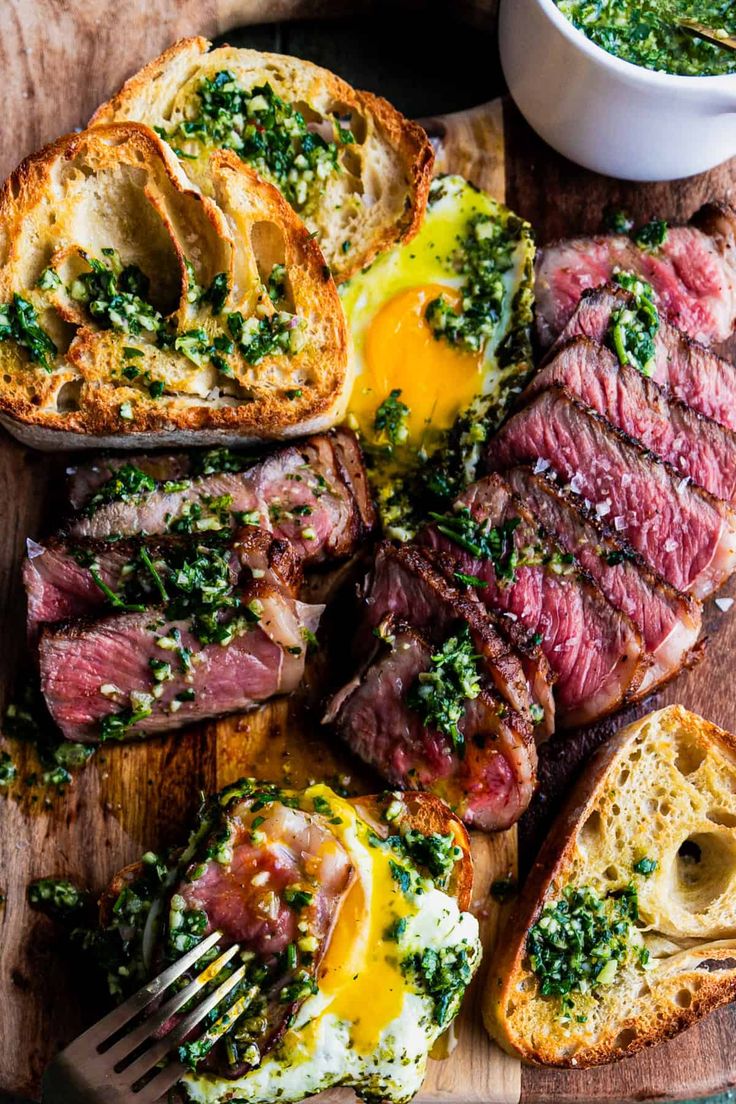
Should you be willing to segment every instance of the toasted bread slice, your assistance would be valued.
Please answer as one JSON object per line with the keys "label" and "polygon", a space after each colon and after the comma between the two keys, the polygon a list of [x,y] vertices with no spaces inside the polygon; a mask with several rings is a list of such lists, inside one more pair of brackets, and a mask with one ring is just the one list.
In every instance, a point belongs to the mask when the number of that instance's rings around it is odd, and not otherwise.
{"label": "toasted bread slice", "polygon": [[144,125],[118,124],[64,137],[22,163],[0,190],[0,394],[0,420],[28,444],[41,448],[178,444],[239,443],[298,435],[332,425],[340,416],[346,375],[346,332],[338,295],[317,245],[281,194],[229,151],[216,151],[209,162],[214,199],[204,198],[184,174],[169,147]]}
{"label": "toasted bread slice", "polygon": [[[591,764],[539,856],[490,965],[484,1000],[484,1019],[489,1033],[509,1052],[530,1063],[566,1067],[586,1067],[612,1061],[678,1033],[710,1011],[736,997],[736,738],[677,705],[652,713],[621,731]],[[587,888],[617,917],[629,910],[630,922],[624,922],[627,953],[594,982],[603,958],[583,954],[593,966],[588,994],[573,990],[566,996],[541,994],[542,978],[550,979],[551,960],[540,947],[551,908],[562,901],[572,905],[564,890]],[[554,944],[546,944],[554,959]]]}
{"label": "toasted bread slice", "polygon": [[317,238],[336,279],[342,282],[368,264],[380,251],[415,234],[424,214],[433,163],[433,151],[425,132],[384,100],[370,93],[358,92],[334,74],[311,63],[286,56],[224,46],[214,50],[205,38],[193,37],[179,41],[128,80],[119,93],[97,110],[90,125],[126,120],[137,120],[157,129],[182,157],[182,167],[207,196],[214,193],[210,154],[223,144],[234,149],[265,178],[278,185]]}

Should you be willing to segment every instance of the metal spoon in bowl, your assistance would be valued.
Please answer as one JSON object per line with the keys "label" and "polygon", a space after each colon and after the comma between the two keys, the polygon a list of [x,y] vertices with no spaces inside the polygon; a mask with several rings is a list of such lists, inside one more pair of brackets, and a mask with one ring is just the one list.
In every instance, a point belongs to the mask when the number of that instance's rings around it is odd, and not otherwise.
{"label": "metal spoon in bowl", "polygon": [[697,36],[724,48],[736,50],[736,37],[730,36],[724,31],[709,27],[695,20],[684,18],[677,19],[677,25],[681,28]]}

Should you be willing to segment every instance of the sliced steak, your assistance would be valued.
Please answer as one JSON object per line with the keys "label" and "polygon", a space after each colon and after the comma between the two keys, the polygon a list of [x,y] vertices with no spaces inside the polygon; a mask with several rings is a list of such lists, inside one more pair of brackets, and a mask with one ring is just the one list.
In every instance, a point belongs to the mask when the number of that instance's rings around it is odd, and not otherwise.
{"label": "sliced steak", "polygon": [[360,659],[372,653],[376,634],[387,619],[407,623],[423,634],[432,645],[440,645],[458,625],[467,624],[476,652],[484,658],[490,679],[503,699],[516,711],[529,718],[532,706],[536,703],[545,714],[549,710],[548,689],[541,702],[536,700],[522,660],[506,634],[487,615],[474,594],[466,594],[449,582],[440,566],[433,561],[429,552],[411,545],[396,546],[386,542],[380,545],[371,571],[364,585],[364,620],[357,633],[356,644]]}
{"label": "sliced steak", "polygon": [[547,462],[573,490],[598,508],[607,508],[614,530],[632,545],[650,567],[676,588],[702,598],[715,591],[736,568],[736,516],[729,506],[684,479],[670,466],[663,463],[561,389],[554,388],[542,393],[504,425],[486,449],[486,467],[501,471],[514,465]]}
{"label": "sliced steak", "polygon": [[[421,531],[418,540],[455,558],[457,570],[485,585],[476,589],[481,602],[515,620],[529,633],[541,637],[541,646],[556,677],[554,689],[559,722],[566,725],[586,723],[612,711],[639,688],[647,666],[640,634],[627,615],[613,607],[586,575],[580,571],[572,556],[564,554],[499,476],[490,476],[472,485],[456,504],[457,512],[444,524],[441,520]],[[504,547],[499,556],[486,555],[480,544],[471,552],[474,536],[494,545],[496,536]]]}
{"label": "sliced steak", "polygon": [[303,605],[281,590],[256,580],[243,590],[242,604],[235,612],[231,640],[226,632],[222,643],[203,643],[190,618],[171,621],[154,609],[108,617],[89,623],[65,622],[43,628],[39,645],[40,684],[51,714],[66,738],[88,742],[103,739],[124,739],[179,728],[197,720],[250,709],[276,695],[293,692],[303,675],[306,648],[303,630],[315,631],[323,607]]}
{"label": "sliced steak", "polygon": [[274,539],[268,531],[248,526],[232,533],[204,534],[200,537],[176,537],[130,538],[114,542],[81,538],[72,541],[53,537],[44,544],[29,540],[23,575],[28,605],[28,635],[32,642],[36,639],[40,625],[95,616],[135,605],[148,606],[162,602],[156,576],[172,596],[188,583],[188,571],[198,563],[203,566],[214,557],[225,557],[229,562],[229,580],[233,587],[244,572],[244,580],[259,578],[286,589],[295,596],[301,581],[301,564],[289,542]]}
{"label": "sliced steak", "polygon": [[198,533],[233,527],[251,519],[294,545],[305,563],[311,565],[352,554],[374,525],[375,518],[357,438],[348,430],[340,429],[282,448],[240,472],[224,471],[163,483],[140,493],[127,493],[94,506],[94,498],[83,515],[71,520],[67,530],[72,537],[109,538],[139,534]]}
{"label": "sliced steak", "polygon": [[390,784],[404,789],[424,789],[441,796],[469,826],[487,831],[509,828],[528,806],[535,784],[536,753],[529,722],[514,711],[495,693],[488,680],[476,697],[465,701],[463,717],[457,723],[462,739],[457,747],[443,732],[425,726],[420,712],[412,705],[412,695],[421,675],[432,670],[435,647],[421,634],[399,622],[387,642],[382,642],[360,675],[332,700],[325,720],[334,723],[337,733],[363,760],[380,771]]}
{"label": "sliced steak", "polygon": [[636,272],[653,286],[657,303],[667,320],[694,339],[707,344],[724,340],[731,334],[736,316],[736,254],[734,250],[734,212],[730,209],[715,209],[710,206],[701,211],[690,225],[669,228],[663,245],[651,251],[639,247],[626,235],[611,235],[567,240],[548,247],[537,255],[535,289],[538,330],[542,346],[548,346],[567,325],[584,291],[608,283],[617,270]]}
{"label": "sliced steak", "polygon": [[549,387],[560,386],[652,452],[669,463],[683,476],[687,476],[714,495],[731,503],[736,499],[736,435],[713,420],[702,417],[675,398],[669,398],[663,389],[629,365],[620,365],[614,353],[586,338],[577,338],[560,347],[556,356],[539,371],[526,389],[521,399],[522,404]]}
{"label": "sliced steak", "polygon": [[580,498],[565,490],[553,479],[523,467],[509,469],[504,474],[505,480],[535,518],[566,552],[574,554],[581,567],[595,582],[612,605],[626,613],[640,631],[647,652],[652,658],[652,664],[646,671],[637,693],[641,697],[674,675],[683,666],[702,629],[700,604],[678,591],[651,572],[633,550],[616,539],[603,523],[608,520],[604,510],[602,519],[587,515],[582,511]]}
{"label": "sliced steak", "polygon": [[[731,430],[736,432],[736,370],[732,364],[660,318],[659,330],[655,338],[655,363],[652,380],[698,413],[715,421]],[[633,297],[623,289],[612,285],[583,294],[576,310],[552,351],[565,342],[577,336],[584,336],[600,344],[605,344],[611,325],[613,311],[633,306]]]}

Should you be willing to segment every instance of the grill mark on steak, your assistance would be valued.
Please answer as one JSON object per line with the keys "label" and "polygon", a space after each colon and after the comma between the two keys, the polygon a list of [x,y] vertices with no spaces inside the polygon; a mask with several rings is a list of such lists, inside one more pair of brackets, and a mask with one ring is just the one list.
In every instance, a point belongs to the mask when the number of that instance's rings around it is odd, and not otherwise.
{"label": "grill mark on steak", "polygon": [[729,506],[692,484],[684,485],[680,475],[560,388],[544,391],[505,424],[487,448],[485,460],[488,469],[501,471],[510,466],[546,461],[572,489],[595,506],[610,502],[610,516],[615,530],[634,547],[653,570],[678,589],[702,598],[716,590],[732,573],[736,564],[736,516]]}
{"label": "grill mark on steak", "polygon": [[[131,694],[152,694],[151,660],[171,663],[171,677],[160,684],[164,691],[150,702],[151,713],[129,728],[124,738],[177,729],[198,720],[250,709],[276,695],[292,693],[302,678],[306,652],[302,630],[315,631],[323,608],[296,602],[288,593],[259,581],[250,582],[244,589],[244,602],[258,599],[262,608],[260,619],[226,644],[200,644],[186,620],[170,621],[160,616],[155,609],[102,618],[92,622],[64,622],[43,628],[38,646],[41,688],[54,721],[67,739],[92,742],[100,738],[100,726],[104,718],[125,712],[131,702]],[[159,640],[172,640],[178,632],[178,646],[192,651],[191,668],[188,672],[178,650],[161,646]],[[194,699],[181,701],[179,695],[194,690]]]}
{"label": "grill mark on steak", "polygon": [[736,257],[734,253],[734,222],[736,215],[731,208],[715,208],[710,205],[697,214],[690,225],[669,228],[664,245],[652,252],[641,249],[628,237],[619,234],[567,240],[547,247],[537,256],[535,288],[538,333],[542,346],[547,347],[566,326],[584,291],[609,283],[616,270],[634,271],[653,286],[657,303],[667,320],[691,337],[707,344],[724,340],[731,334],[736,316]]}
{"label": "grill mark on steak", "polygon": [[525,390],[521,398],[522,405],[547,388],[557,386],[565,389],[656,455],[670,463],[681,475],[685,475],[717,497],[732,503],[736,497],[736,436],[714,421],[700,416],[675,398],[670,399],[662,389],[631,366],[619,364],[617,358],[609,350],[585,338],[577,338],[558,348],[557,355],[540,370]]}
{"label": "grill mark on steak", "polygon": [[[107,596],[94,580],[90,567],[93,563],[102,582],[117,594],[125,581],[130,565],[136,561],[141,549],[145,548],[153,562],[166,559],[174,553],[196,557],[198,548],[215,548],[231,557],[231,582],[235,584],[241,572],[246,570],[246,579],[258,576],[296,596],[302,579],[301,564],[288,542],[274,539],[268,531],[249,526],[215,541],[184,536],[140,537],[114,542],[81,538],[71,540],[55,537],[42,544],[28,540],[28,554],[22,570],[28,608],[27,624],[29,641],[35,642],[41,625],[96,616],[105,611],[112,612]],[[149,594],[146,603],[157,604],[161,600],[151,577],[147,576]]]}
{"label": "grill mark on steak", "polygon": [[537,561],[515,568],[513,579],[499,579],[492,561],[475,557],[432,525],[421,531],[418,539],[453,556],[458,570],[483,580],[487,586],[477,592],[481,602],[515,619],[529,632],[541,635],[541,646],[556,677],[554,692],[560,721],[567,726],[589,722],[617,708],[626,697],[638,690],[648,664],[639,632],[627,615],[613,608],[589,577],[581,572],[577,563],[562,564],[559,548],[500,477],[493,475],[477,482],[464,493],[456,505],[467,508],[475,520],[496,527],[512,520],[517,523],[511,539],[522,563],[525,558]]}
{"label": "grill mark on steak", "polygon": [[476,653],[483,657],[491,680],[497,690],[510,706],[525,717],[529,717],[532,701],[530,689],[520,657],[507,638],[498,631],[475,596],[464,594],[447,580],[428,552],[412,545],[395,546],[385,541],[379,547],[371,570],[364,584],[364,617],[356,637],[356,649],[360,659],[372,653],[375,643],[374,631],[388,618],[409,624],[434,645],[440,645],[461,624],[468,626]]}
{"label": "grill mark on steak", "polygon": [[[141,534],[162,535],[193,506],[201,508],[209,525],[207,500],[231,496],[231,502],[225,513],[224,524],[238,524],[232,513],[259,513],[260,524],[293,544],[306,565],[313,565],[352,554],[374,526],[375,517],[357,438],[350,430],[338,429],[283,448],[258,461],[243,472],[224,472],[192,478],[183,489],[166,491],[163,486],[143,494],[103,504],[88,515],[71,519],[67,528],[70,536],[100,538]],[[160,472],[165,461],[156,459]],[[196,521],[193,532],[199,531]]]}
{"label": "grill mark on steak", "polygon": [[464,715],[457,725],[464,737],[463,753],[453,750],[450,740],[440,732],[425,727],[419,714],[407,704],[407,695],[421,673],[431,669],[434,648],[423,635],[400,622],[393,626],[391,643],[381,642],[359,675],[332,700],[325,718],[357,755],[379,771],[393,785],[406,789],[425,789],[445,799],[468,826],[488,831],[509,828],[528,806],[535,784],[536,753],[529,723],[505,704],[492,689],[488,678],[478,698],[466,701]]}
{"label": "grill mark on steak", "polygon": [[[660,317],[659,331],[655,337],[655,365],[651,379],[699,414],[712,419],[732,431],[736,431],[736,370],[731,363],[690,338]],[[630,293],[612,284],[602,288],[584,293],[574,314],[550,352],[550,356],[567,341],[575,337],[584,336],[600,344],[606,343],[613,311],[632,306],[634,300]]]}
{"label": "grill mark on steak", "polygon": [[582,569],[588,573],[612,605],[626,613],[638,628],[653,662],[645,674],[637,693],[639,698],[673,676],[687,661],[700,633],[702,619],[700,605],[652,573],[634,551],[616,539],[600,521],[582,512],[580,500],[549,477],[535,474],[528,468],[520,467],[505,471],[504,477],[515,494],[522,499],[530,512],[567,552],[574,554]]}

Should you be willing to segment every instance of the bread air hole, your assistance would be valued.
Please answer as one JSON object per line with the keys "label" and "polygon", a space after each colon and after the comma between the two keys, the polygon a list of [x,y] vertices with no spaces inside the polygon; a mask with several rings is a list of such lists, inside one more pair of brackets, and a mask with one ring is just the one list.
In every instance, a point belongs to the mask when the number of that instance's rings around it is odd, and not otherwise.
{"label": "bread air hole", "polygon": [[56,399],[56,408],[59,413],[63,414],[75,412],[80,409],[81,401],[81,381],[68,381],[62,385],[57,394]]}
{"label": "bread air hole", "polygon": [[[267,289],[274,265],[286,265],[286,247],[282,228],[272,221],[262,220],[252,224],[250,231],[250,242],[261,282]],[[293,291],[288,267],[283,282],[284,296],[275,304],[278,310],[285,310],[291,313],[296,313]]]}
{"label": "bread air hole", "polygon": [[706,751],[701,746],[693,744],[683,739],[678,742],[677,756],[675,762],[676,767],[684,776],[688,776],[696,772],[706,758]]}
{"label": "bread air hole", "polygon": [[736,814],[720,809],[709,810],[706,817],[714,824],[730,828],[736,827]]}
{"label": "bread air hole", "polygon": [[636,1038],[636,1031],[632,1028],[628,1028],[621,1031],[614,1040],[613,1048],[623,1050],[628,1048],[633,1043]]}
{"label": "bread air hole", "polygon": [[721,831],[695,833],[683,841],[678,850],[676,860],[676,879],[673,889],[676,904],[694,914],[703,913],[726,892],[736,875],[736,840]]}
{"label": "bread air hole", "polygon": [[686,1009],[691,1006],[693,998],[692,993],[687,989],[681,989],[675,994],[674,1002],[680,1007]]}
{"label": "bread air hole", "polygon": [[589,816],[580,829],[578,840],[578,845],[581,851],[585,853],[597,847],[600,843],[602,835],[602,819],[600,813],[596,810]]}

